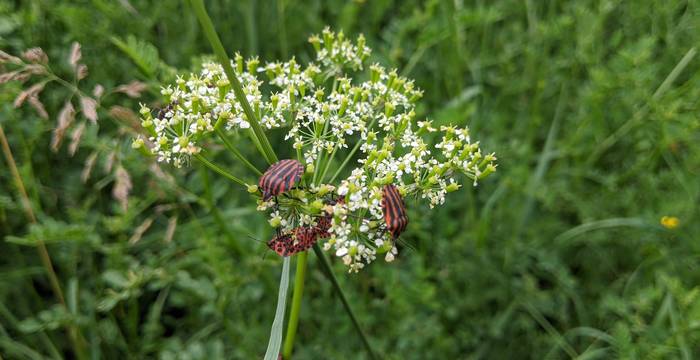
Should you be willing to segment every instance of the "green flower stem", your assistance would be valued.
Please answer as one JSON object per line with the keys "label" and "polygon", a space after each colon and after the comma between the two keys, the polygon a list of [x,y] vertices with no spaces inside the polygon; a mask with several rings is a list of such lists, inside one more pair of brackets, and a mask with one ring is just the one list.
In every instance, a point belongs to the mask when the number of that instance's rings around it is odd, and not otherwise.
{"label": "green flower stem", "polygon": [[[340,174],[343,169],[347,165],[354,155],[359,148],[362,142],[358,140],[358,141],[352,149],[351,151],[345,159],[338,168],[332,177],[329,181],[329,183],[333,183]],[[368,130],[372,128],[376,120],[372,120],[367,128]]]}
{"label": "green flower stem", "polygon": [[[321,173],[322,164],[324,164],[323,159],[327,159],[328,155],[326,151],[322,150],[318,155],[316,164],[314,169],[313,180],[313,185],[318,185],[319,181],[318,177]],[[321,138],[327,134],[330,121],[331,120],[327,119],[326,120],[320,134],[317,134],[318,137]]]}
{"label": "green flower stem", "polygon": [[295,277],[293,296],[288,325],[283,348],[283,359],[291,359],[291,355],[293,350],[294,342],[298,324],[299,317],[306,273],[306,268],[308,252],[304,251],[297,256],[297,265]]}
{"label": "green flower stem", "polygon": [[234,182],[239,184],[247,189],[247,183],[226,171],[214,164],[209,161],[200,154],[195,154],[194,156],[207,167],[225,177]]}
{"label": "green flower stem", "polygon": [[323,171],[320,176],[319,183],[323,183],[323,182],[328,171],[333,161],[338,149],[338,146],[336,145],[333,150],[325,166]]}
{"label": "green flower stem", "polygon": [[331,282],[334,289],[340,298],[345,310],[351,319],[356,331],[360,337],[367,352],[371,360],[377,358],[368,340],[358,322],[344,294],[344,293],[330,267],[330,263],[317,243],[313,245],[313,249],[320,262],[323,272]]}
{"label": "green flower stem", "polygon": [[221,129],[215,129],[217,134],[224,144],[228,150],[232,153],[251,170],[259,176],[263,174],[251,163],[231,144],[226,135]]}
{"label": "green flower stem", "polygon": [[230,61],[204,5],[203,0],[191,0],[194,11],[207,38],[214,52],[222,66],[233,89],[236,97],[243,109],[248,121],[251,125],[253,131],[263,150],[263,155],[270,164],[276,162],[277,158],[255,114],[246,97],[241,84],[236,76]]}
{"label": "green flower stem", "polygon": [[[26,217],[30,223],[34,224],[38,223],[36,216],[22,179],[17,167],[14,157],[8,142],[2,125],[0,123],[0,146],[7,162],[12,177],[19,193],[19,197],[25,212]],[[55,296],[67,312],[71,312],[67,305],[63,292],[50,255],[43,239],[37,240],[37,249],[40,260],[48,276],[50,285]],[[87,345],[86,341],[77,325],[68,324],[66,327],[70,340],[73,346],[75,357],[79,359],[88,359],[85,350]]]}
{"label": "green flower stem", "polygon": [[352,149],[351,151],[345,159],[337,169],[333,176],[332,177],[328,182],[332,184],[335,180],[340,174],[343,169],[349,162],[359,148],[361,143],[359,140]]}

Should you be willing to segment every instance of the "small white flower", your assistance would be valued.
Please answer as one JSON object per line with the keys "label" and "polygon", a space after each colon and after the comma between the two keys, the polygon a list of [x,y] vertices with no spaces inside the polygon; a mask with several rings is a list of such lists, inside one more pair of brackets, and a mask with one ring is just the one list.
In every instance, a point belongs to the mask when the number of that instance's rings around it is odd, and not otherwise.
{"label": "small white flower", "polygon": [[343,257],[348,253],[348,249],[344,247],[338,248],[335,255],[339,257]]}

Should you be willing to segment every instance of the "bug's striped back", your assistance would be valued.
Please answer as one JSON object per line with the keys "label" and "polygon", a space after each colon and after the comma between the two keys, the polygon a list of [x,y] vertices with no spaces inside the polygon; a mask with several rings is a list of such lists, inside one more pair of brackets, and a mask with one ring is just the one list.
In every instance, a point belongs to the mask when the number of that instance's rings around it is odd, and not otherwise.
{"label": "bug's striped back", "polygon": [[386,225],[388,230],[392,235],[393,238],[397,238],[406,228],[408,224],[408,218],[405,205],[401,196],[397,188],[392,184],[385,185],[382,191],[382,201],[381,205]]}
{"label": "bug's striped back", "polygon": [[262,191],[263,195],[263,200],[267,200],[271,197],[276,196],[291,189],[294,185],[302,176],[304,169],[303,165],[299,161],[291,159],[284,159],[270,166],[267,171],[263,174],[259,180],[259,187]]}

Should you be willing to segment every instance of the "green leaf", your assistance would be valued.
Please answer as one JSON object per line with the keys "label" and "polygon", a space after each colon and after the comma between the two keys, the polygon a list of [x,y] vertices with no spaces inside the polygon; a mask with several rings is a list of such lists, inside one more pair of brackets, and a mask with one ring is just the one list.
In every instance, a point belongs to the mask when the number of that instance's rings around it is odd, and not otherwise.
{"label": "green leaf", "polygon": [[29,246],[36,246],[42,241],[47,244],[56,243],[90,243],[94,244],[98,243],[98,238],[92,226],[81,224],[69,224],[59,221],[48,219],[39,224],[31,224],[29,228],[29,233],[24,236],[15,236],[9,235],[5,237],[5,241],[15,244]]}
{"label": "green leaf", "polygon": [[61,305],[56,305],[46,310],[41,311],[34,317],[26,318],[18,323],[18,329],[25,333],[33,333],[45,330],[54,330],[64,326],[73,322],[74,318],[71,314],[67,312],[65,307]]}
{"label": "green leaf", "polygon": [[129,35],[125,41],[117,37],[111,37],[110,40],[133,61],[147,78],[154,78],[159,68],[161,62],[157,48],[149,42],[138,39],[132,35]]}

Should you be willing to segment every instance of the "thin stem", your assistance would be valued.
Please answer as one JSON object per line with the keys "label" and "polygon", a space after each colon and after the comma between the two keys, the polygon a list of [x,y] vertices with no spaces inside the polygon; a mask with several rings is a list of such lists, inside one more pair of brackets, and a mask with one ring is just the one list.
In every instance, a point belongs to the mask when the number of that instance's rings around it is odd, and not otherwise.
{"label": "thin stem", "polygon": [[194,156],[207,167],[232,181],[241,185],[247,188],[247,183],[226,171],[214,164],[209,161],[200,154],[195,154]]}
{"label": "thin stem", "polygon": [[239,152],[230,142],[227,138],[225,133],[220,129],[216,129],[215,131],[226,147],[232,153],[251,170],[258,176],[262,175],[262,173]]}
{"label": "thin stem", "polygon": [[[323,163],[322,159],[328,158],[328,154],[323,148],[317,156],[317,160],[316,165],[314,169],[313,180],[313,185],[318,185],[318,177],[322,172],[321,168]],[[326,120],[320,134],[315,134],[319,138],[323,138],[327,132],[329,126],[330,120],[326,118]],[[334,88],[335,86],[335,80],[334,82]],[[317,125],[315,129],[319,127]]]}
{"label": "thin stem", "polygon": [[[331,179],[330,178],[329,183],[333,183],[338,176],[339,176],[341,172],[344,168],[347,165],[354,155],[359,148],[362,142],[358,141],[345,159],[338,168]],[[367,128],[369,130],[374,126],[375,120],[372,120]]]}
{"label": "thin stem", "polygon": [[247,99],[240,82],[235,73],[224,48],[204,5],[203,0],[191,0],[194,11],[207,38],[214,52],[222,66],[227,77],[233,88],[236,98],[240,103],[249,122],[263,150],[263,155],[270,164],[276,162],[277,158],[254,112]]}
{"label": "thin stem", "polygon": [[348,164],[351,159],[360,146],[360,141],[358,141],[343,162],[338,168],[332,177],[329,181],[329,183],[333,183],[347,164]]}
{"label": "thin stem", "polygon": [[371,359],[378,359],[374,353],[368,340],[360,326],[344,294],[344,293],[331,269],[330,264],[318,244],[314,244],[313,249],[317,257],[319,258],[321,266],[325,275],[331,282],[334,289],[340,298],[345,310],[351,319],[356,331],[360,337],[368,354]]}
{"label": "thin stem", "polygon": [[308,252],[304,251],[297,256],[297,265],[295,277],[293,296],[288,325],[283,350],[283,359],[291,359],[291,355],[293,350],[294,342],[298,324],[305,279]]}
{"label": "thin stem", "polygon": [[[20,175],[13,155],[2,126],[0,124],[0,144],[16,186],[19,192],[21,201],[26,215],[30,223],[34,224],[38,223],[37,219],[32,208],[31,203],[22,179]],[[65,298],[62,290],[49,253],[44,241],[38,238],[37,244],[37,248],[41,262],[47,273],[52,290],[54,294],[63,307],[67,309]],[[85,359],[84,346],[84,341],[78,327],[67,325],[69,335],[74,346],[75,354],[79,359]]]}
{"label": "thin stem", "polygon": [[330,157],[326,163],[323,171],[320,176],[319,183],[323,183],[325,177],[330,167],[337,152],[338,148],[337,144],[333,150],[330,156]]}

